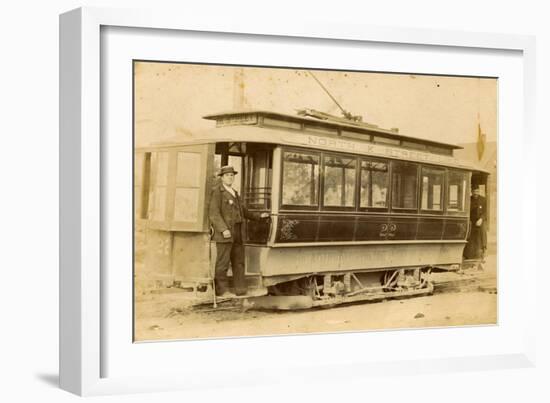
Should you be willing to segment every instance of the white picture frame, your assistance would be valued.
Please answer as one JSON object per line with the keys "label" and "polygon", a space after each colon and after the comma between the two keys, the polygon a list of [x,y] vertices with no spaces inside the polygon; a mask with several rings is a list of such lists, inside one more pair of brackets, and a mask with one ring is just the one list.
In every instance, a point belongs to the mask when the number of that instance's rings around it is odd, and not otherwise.
{"label": "white picture frame", "polygon": [[[173,350],[196,350],[185,364],[177,363],[159,375],[126,373],[124,368],[113,372],[106,367],[106,362],[120,346],[113,344],[106,333],[107,317],[118,315],[110,310],[105,282],[106,253],[113,249],[107,240],[103,229],[111,218],[101,210],[109,203],[109,181],[115,170],[108,162],[110,139],[103,137],[105,112],[102,95],[110,84],[102,81],[102,31],[107,27],[165,30],[199,33],[214,33],[252,38],[256,41],[282,41],[339,40],[330,45],[372,43],[382,47],[394,46],[402,49],[408,46],[438,49],[469,49],[481,54],[497,51],[514,52],[521,61],[523,97],[519,100],[523,108],[519,120],[522,138],[500,138],[513,147],[517,141],[523,145],[522,159],[526,162],[531,154],[534,136],[535,46],[534,38],[528,36],[364,26],[306,20],[283,27],[275,21],[238,19],[210,20],[145,10],[114,10],[98,8],[82,8],[60,15],[60,353],[60,384],[63,389],[81,395],[146,392],[226,386],[238,377],[227,379],[221,371],[211,370],[210,358],[201,364],[200,348],[224,352],[229,359],[237,359],[227,351],[227,343],[251,356],[269,355],[269,351],[281,352],[275,346],[298,352],[323,336],[323,343],[345,343],[351,351],[365,338],[380,338],[382,333],[256,338],[149,344],[162,344],[161,357]],[[430,355],[408,354],[404,348],[400,359],[375,360],[359,355],[340,360],[307,362],[297,356],[277,363],[277,356],[270,357],[276,364],[261,373],[254,371],[236,381],[242,386],[262,383],[291,381],[297,375],[314,380],[363,376],[429,373],[436,372],[531,367],[535,364],[536,309],[534,293],[513,288],[513,292],[521,293],[524,312],[528,312],[521,323],[511,325],[512,341],[498,352],[470,351],[468,355],[455,351],[447,355],[438,351]],[[520,278],[536,278],[535,243],[527,241],[528,227],[521,222],[535,221],[534,212],[522,205],[517,196],[514,202],[501,204],[499,218],[516,205],[522,209],[509,225],[519,224],[523,241],[514,252],[513,261],[522,261]],[[447,336],[461,338],[478,329],[459,328],[446,331]],[[523,179],[523,187],[534,189],[534,175]],[[384,338],[400,340],[399,331],[384,333]],[[499,242],[506,247],[508,241],[499,228]],[[246,373],[246,364],[236,365],[235,373]],[[422,331],[408,331],[408,337],[423,337]],[[486,337],[499,334],[498,326],[488,330]],[[502,263],[504,253],[512,253],[501,247],[498,257]],[[506,150],[499,154],[499,164],[506,160]],[[499,178],[512,173],[499,169]],[[209,378],[200,377],[208,372]]]}

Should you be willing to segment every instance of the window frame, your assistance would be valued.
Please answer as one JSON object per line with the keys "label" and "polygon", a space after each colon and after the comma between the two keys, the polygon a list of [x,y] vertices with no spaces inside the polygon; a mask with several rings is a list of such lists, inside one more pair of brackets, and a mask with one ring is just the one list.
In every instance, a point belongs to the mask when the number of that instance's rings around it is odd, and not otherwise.
{"label": "window frame", "polygon": [[[464,169],[442,165],[424,164],[420,162],[403,159],[397,159],[366,155],[362,155],[288,146],[282,146],[281,155],[278,205],[280,210],[285,212],[302,211],[363,213],[397,215],[409,215],[442,217],[446,216],[457,217],[467,217],[469,200],[466,196],[465,206],[466,210],[460,212],[448,211],[449,173],[454,172],[467,175],[466,186],[468,187],[471,180],[471,171]],[[316,189],[317,193],[317,204],[308,206],[287,204],[283,203],[284,171],[285,164],[284,157],[287,152],[301,153],[319,158],[319,166],[318,181]],[[325,168],[325,158],[332,156],[355,159],[355,171],[354,206],[324,206]],[[387,205],[385,208],[379,207],[361,207],[361,176],[362,170],[361,165],[362,161],[373,161],[387,164],[388,168],[386,201]],[[408,164],[416,167],[416,199],[415,208],[393,207],[394,189],[394,177],[395,167],[399,164]],[[424,168],[443,171],[442,210],[430,210],[422,209],[422,176]]]}
{"label": "window frame", "polygon": [[[447,168],[446,179],[446,184],[445,189],[446,193],[445,210],[445,215],[449,216],[458,217],[468,217],[469,215],[470,196],[468,192],[471,186],[472,171],[455,168]],[[464,200],[464,211],[454,211],[448,209],[448,204],[449,196],[448,198],[449,188],[450,182],[449,177],[451,173],[456,173],[465,174],[466,178],[466,186],[464,190],[465,195]]]}
{"label": "window frame", "polygon": [[[159,180],[159,169],[160,163],[159,154],[166,154],[166,169],[167,173],[170,172],[171,166],[174,154],[173,150],[163,149],[151,150],[151,175],[149,193],[149,202],[147,214],[148,220],[159,225],[166,225],[171,222],[171,218],[169,215],[169,207],[170,190],[169,175],[167,174],[165,178],[165,183],[161,185],[158,184]],[[157,196],[157,192],[160,187],[164,189],[163,213],[163,217],[156,216],[154,212],[158,211],[159,206]]]}
{"label": "window frame", "polygon": [[[420,199],[419,197],[421,168],[422,164],[415,162],[407,160],[391,160],[390,175],[391,175],[390,184],[390,209],[391,213],[396,214],[413,214],[420,215]],[[393,203],[394,191],[394,173],[396,164],[407,164],[416,166],[416,193],[415,208],[408,208],[394,207]]]}
{"label": "window frame", "polygon": [[[392,175],[391,164],[392,161],[389,159],[378,158],[376,157],[362,156],[358,158],[359,162],[359,169],[357,183],[359,191],[357,194],[357,207],[359,212],[390,212],[391,198]],[[361,207],[361,187],[362,161],[371,161],[385,163],[387,166],[387,174],[386,183],[387,187],[386,196],[386,207]]]}
{"label": "window frame", "polygon": [[[448,169],[443,166],[428,165],[422,164],[421,163],[419,173],[419,179],[418,183],[419,195],[420,196],[418,201],[419,209],[419,213],[423,215],[430,215],[441,216],[446,214],[447,202],[447,183]],[[441,204],[442,208],[440,210],[426,209],[422,208],[423,185],[422,181],[424,169],[434,170],[438,170],[442,172],[443,176],[443,180],[441,194]]]}
{"label": "window frame", "polygon": [[[174,149],[171,158],[173,159],[172,166],[173,172],[170,185],[170,195],[172,199],[169,204],[171,213],[169,219],[172,224],[179,223],[195,222],[199,219],[193,220],[186,220],[176,216],[178,211],[176,202],[179,189],[192,189],[197,191],[197,205],[200,205],[200,194],[203,187],[200,182],[193,185],[190,184],[187,186],[178,182],[180,170],[180,160],[179,158],[180,154],[192,154],[198,157],[198,161],[199,167],[202,162],[202,156],[201,152],[185,149]],[[183,170],[188,170],[187,165],[182,164]]]}
{"label": "window frame", "polygon": [[[321,176],[322,154],[320,150],[305,149],[289,147],[282,147],[280,160],[281,160],[280,166],[279,195],[279,209],[286,211],[320,211],[321,198]],[[307,154],[318,157],[319,161],[318,177],[316,189],[317,193],[317,205],[303,205],[285,204],[283,198],[284,179],[285,157],[285,153],[290,152]]]}
{"label": "window frame", "polygon": [[[271,209],[271,197],[273,190],[273,148],[259,148],[245,155],[243,162],[246,173],[246,177],[243,177],[244,181],[244,191],[241,193],[243,197],[243,201],[247,208],[251,210],[257,210],[262,211]],[[265,183],[267,184],[271,182],[271,186],[264,187],[270,189],[267,197],[264,197],[263,205],[259,203],[249,203],[248,199],[251,187],[252,175],[252,169],[250,167],[250,161],[254,153],[258,153],[260,152],[265,153],[266,157],[266,171],[264,177]]]}
{"label": "window frame", "polygon": [[[358,205],[357,193],[358,177],[358,156],[341,153],[327,152],[321,152],[320,184],[319,200],[321,209],[321,211],[340,211],[353,212],[357,211]],[[328,206],[324,204],[325,188],[325,157],[337,157],[350,159],[354,161],[355,165],[354,185],[353,206]],[[345,183],[343,185],[345,188]]]}

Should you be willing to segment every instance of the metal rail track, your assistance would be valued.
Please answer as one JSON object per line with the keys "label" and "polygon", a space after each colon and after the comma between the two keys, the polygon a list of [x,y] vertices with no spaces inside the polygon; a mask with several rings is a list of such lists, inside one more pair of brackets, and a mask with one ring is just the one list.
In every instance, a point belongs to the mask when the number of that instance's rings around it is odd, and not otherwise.
{"label": "metal rail track", "polygon": [[470,277],[453,280],[450,280],[438,282],[435,285],[434,293],[467,292],[481,291],[482,292],[497,293],[497,286],[495,278],[485,277]]}
{"label": "metal rail track", "polygon": [[194,312],[209,312],[218,310],[235,311],[243,312],[249,310],[301,310],[315,308],[324,308],[347,304],[363,302],[374,302],[392,299],[404,299],[434,294],[460,292],[480,292],[497,293],[497,284],[495,276],[484,271],[472,269],[458,273],[452,272],[440,274],[431,274],[434,276],[433,283],[429,283],[425,288],[403,291],[395,291],[375,293],[366,293],[347,296],[339,296],[323,299],[314,299],[304,296],[293,296],[279,297],[275,296],[243,297],[236,299],[228,299],[218,300],[218,308],[213,308],[211,301],[205,301],[192,307]]}

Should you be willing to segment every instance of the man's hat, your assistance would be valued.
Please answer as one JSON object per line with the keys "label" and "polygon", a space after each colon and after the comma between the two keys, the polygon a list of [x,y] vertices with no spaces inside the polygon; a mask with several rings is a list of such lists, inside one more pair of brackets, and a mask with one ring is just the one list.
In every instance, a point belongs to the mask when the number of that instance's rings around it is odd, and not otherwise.
{"label": "man's hat", "polygon": [[234,175],[238,174],[238,172],[234,170],[235,169],[231,166],[228,165],[226,166],[221,167],[220,171],[218,174],[218,176],[222,176],[227,173],[233,173]]}

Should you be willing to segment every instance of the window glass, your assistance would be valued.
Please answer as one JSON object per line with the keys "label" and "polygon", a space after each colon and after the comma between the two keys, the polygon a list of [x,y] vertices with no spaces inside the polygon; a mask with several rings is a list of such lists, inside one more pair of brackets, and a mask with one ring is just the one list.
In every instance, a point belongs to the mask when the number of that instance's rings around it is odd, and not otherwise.
{"label": "window glass", "polygon": [[374,136],[373,139],[374,142],[379,143],[385,144],[398,145],[400,144],[400,140],[386,137],[378,136]]}
{"label": "window glass", "polygon": [[284,205],[314,206],[318,205],[319,158],[319,156],[314,154],[299,152],[288,152],[284,152],[283,164],[282,200]]}
{"label": "window glass", "polygon": [[200,179],[202,174],[201,167],[201,154],[192,152],[185,152],[181,151],[177,153],[176,182],[174,205],[174,221],[183,222],[194,222],[198,221]]}
{"label": "window glass", "polygon": [[356,160],[352,158],[331,156],[324,156],[324,193],[323,202],[324,206],[335,207],[353,207],[355,203]]}
{"label": "window glass", "polygon": [[428,152],[429,151],[435,153],[447,155],[453,155],[453,152],[452,148],[441,147],[429,145],[427,145]]}
{"label": "window glass", "polygon": [[337,130],[336,128],[320,126],[316,125],[310,125],[306,124],[305,126],[305,130],[318,133],[335,135],[337,134]]}
{"label": "window glass", "polygon": [[151,192],[152,193],[151,198],[153,202],[149,207],[151,211],[149,215],[154,221],[164,221],[166,218],[166,192],[168,171],[169,153],[167,152],[154,152],[151,156],[151,163],[156,173],[154,176],[155,180]]}
{"label": "window glass", "polygon": [[273,126],[287,128],[298,130],[302,129],[301,123],[296,122],[292,122],[264,117],[263,120],[263,124],[267,126]]}
{"label": "window glass", "polygon": [[189,188],[192,187],[199,187],[201,160],[201,156],[199,153],[183,152],[177,152],[177,163],[176,186],[180,186]]}
{"label": "window glass", "polygon": [[269,205],[271,193],[271,179],[270,152],[263,150],[249,155],[247,159],[247,183],[246,202],[248,206],[253,206],[261,208],[269,208]]}
{"label": "window glass", "polygon": [[242,176],[241,174],[243,171],[242,162],[242,158],[241,156],[237,156],[229,155],[228,160],[228,165],[232,166],[238,173],[235,176],[234,183],[233,181],[232,188],[234,189],[240,194],[238,195],[242,194],[241,189],[242,180]]}
{"label": "window glass", "polygon": [[423,210],[443,211],[443,188],[445,171],[442,169],[422,167],[422,185],[421,208]]}
{"label": "window glass", "polygon": [[155,153],[156,157],[156,179],[155,186],[166,186],[167,182],[168,170],[169,155],[168,152],[159,152]]}
{"label": "window glass", "polygon": [[152,216],[153,220],[158,221],[164,221],[166,217],[165,218],[166,208],[166,187],[156,187],[154,191],[154,210]]}
{"label": "window glass", "polygon": [[417,164],[394,161],[392,164],[392,207],[399,209],[417,209],[417,178],[418,166]]}
{"label": "window glass", "polygon": [[388,163],[379,161],[374,161],[361,160],[361,173],[360,182],[361,186],[360,203],[360,207],[374,207],[383,208],[387,207],[387,201],[388,181],[389,177],[388,170]]}
{"label": "window glass", "polygon": [[198,220],[199,202],[199,188],[189,188],[177,187],[175,193],[175,199],[174,220],[184,222],[195,222]]}
{"label": "window glass", "polygon": [[468,174],[466,173],[454,171],[449,171],[448,176],[448,192],[447,211],[452,212],[464,212],[466,205],[466,193],[468,178]]}

